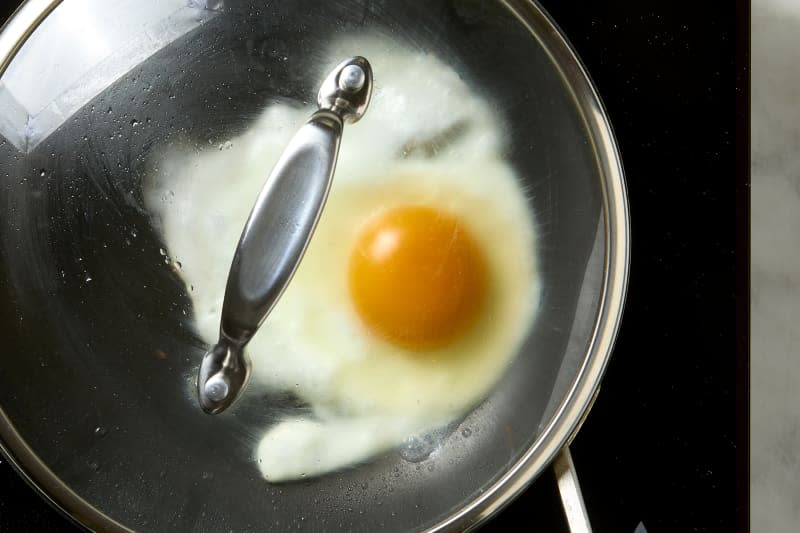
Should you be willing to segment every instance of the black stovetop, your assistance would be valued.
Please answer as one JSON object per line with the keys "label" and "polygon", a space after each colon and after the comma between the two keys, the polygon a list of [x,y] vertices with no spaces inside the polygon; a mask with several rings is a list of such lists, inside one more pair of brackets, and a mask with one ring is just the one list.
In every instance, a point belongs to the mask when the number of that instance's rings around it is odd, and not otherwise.
{"label": "black stovetop", "polygon": [[[738,6],[701,2],[541,0],[576,48],[594,80],[615,128],[625,165],[631,205],[633,244],[629,294],[622,328],[599,397],[572,448],[592,523],[597,532],[633,532],[641,522],[648,532],[745,530],[747,515],[747,437],[746,398],[748,285],[747,272],[747,187],[749,112],[748,72],[742,67],[749,44],[749,3],[740,1]],[[0,531],[75,531],[75,527],[44,503],[3,461],[0,465]],[[536,524],[543,531],[566,531],[552,474],[548,472],[483,529],[488,531],[527,530]]]}

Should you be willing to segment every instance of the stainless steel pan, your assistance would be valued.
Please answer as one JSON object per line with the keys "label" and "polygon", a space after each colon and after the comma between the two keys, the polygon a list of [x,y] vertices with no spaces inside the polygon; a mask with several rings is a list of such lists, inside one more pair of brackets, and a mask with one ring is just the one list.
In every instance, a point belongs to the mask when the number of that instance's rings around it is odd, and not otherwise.
{"label": "stainless steel pan", "polygon": [[[602,105],[584,69],[555,25],[535,3],[517,0],[490,3],[464,0],[299,2],[279,3],[230,0],[211,2],[66,2],[30,0],[0,32],[0,173],[3,177],[0,282],[5,341],[0,378],[0,436],[3,453],[44,495],[86,527],[97,529],[228,531],[307,529],[374,530],[459,530],[477,525],[497,511],[551,464],[555,465],[574,529],[588,528],[567,448],[598,390],[620,320],[627,281],[629,232],[627,200],[618,150]],[[538,250],[544,287],[541,310],[518,356],[490,395],[458,424],[425,469],[393,451],[359,467],[296,483],[272,486],[261,478],[251,459],[255,431],[295,405],[290,397],[249,387],[231,412],[210,417],[186,397],[207,347],[194,332],[187,290],[173,271],[156,260],[162,243],[141,198],[147,158],[157,146],[174,142],[179,134],[203,146],[245,130],[259,110],[272,101],[309,101],[320,84],[308,74],[330,38],[368,29],[442,57],[492,101],[511,128],[507,158],[523,176],[542,239]]]}

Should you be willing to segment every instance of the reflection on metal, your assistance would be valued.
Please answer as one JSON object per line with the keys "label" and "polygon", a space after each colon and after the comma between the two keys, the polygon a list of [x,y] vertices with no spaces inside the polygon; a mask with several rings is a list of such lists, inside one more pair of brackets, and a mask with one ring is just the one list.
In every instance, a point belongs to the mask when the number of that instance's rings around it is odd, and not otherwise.
{"label": "reflection on metal", "polygon": [[569,448],[566,445],[556,458],[553,465],[557,480],[558,487],[568,524],[571,533],[591,533],[591,527],[574,465]]}
{"label": "reflection on metal", "polygon": [[[543,430],[545,425],[558,409],[563,400],[563,391],[569,389],[571,381],[583,363],[586,350],[586,339],[591,338],[592,330],[595,326],[592,317],[577,315],[572,326],[565,351],[565,355],[557,374],[552,393],[539,426],[539,431]],[[594,242],[587,264],[586,273],[579,293],[578,308],[597,308],[601,297],[603,266],[605,260],[606,244],[605,226],[601,215],[599,219]],[[573,431],[573,434],[579,431],[583,418]],[[589,413],[587,409],[584,417]]]}
{"label": "reflection on metal", "polygon": [[217,14],[222,2],[171,0],[144,3],[137,0],[117,0],[111,10],[106,0],[73,0],[59,4],[20,48],[0,79],[0,133],[21,151],[28,152],[45,139],[67,119],[116,80],[156,52]]}

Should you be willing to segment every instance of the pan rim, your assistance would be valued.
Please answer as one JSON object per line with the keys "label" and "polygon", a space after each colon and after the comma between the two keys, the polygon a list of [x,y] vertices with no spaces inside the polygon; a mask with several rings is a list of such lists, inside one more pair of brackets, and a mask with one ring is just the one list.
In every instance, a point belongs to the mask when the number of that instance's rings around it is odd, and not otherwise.
{"label": "pan rim", "polygon": [[[592,406],[608,363],[620,325],[628,284],[630,261],[630,216],[625,178],[617,142],[605,109],[590,76],[572,46],[547,12],[534,0],[500,0],[542,46],[570,91],[589,135],[600,172],[605,246],[603,277],[599,307],[583,361],[566,395],[536,440],[518,461],[480,495],[446,518],[428,529],[428,531],[458,531],[474,528],[496,513],[521,493],[548,466],[575,435]],[[131,531],[83,499],[52,472],[23,439],[0,405],[0,453],[45,500],[68,518],[88,528],[106,531]],[[26,0],[0,29],[0,77],[4,73],[20,49],[44,19],[60,4],[63,0]]]}

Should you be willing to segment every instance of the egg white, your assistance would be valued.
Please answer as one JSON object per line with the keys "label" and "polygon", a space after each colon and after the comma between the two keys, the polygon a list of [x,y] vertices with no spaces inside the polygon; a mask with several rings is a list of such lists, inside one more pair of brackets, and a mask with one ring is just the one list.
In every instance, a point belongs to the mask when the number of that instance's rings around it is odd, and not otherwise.
{"label": "egg white", "polygon": [[[320,474],[365,460],[415,434],[431,430],[464,414],[487,394],[509,363],[536,314],[539,294],[533,218],[512,166],[502,158],[503,128],[488,104],[438,58],[382,40],[363,38],[336,42],[320,68],[320,79],[345,56],[365,55],[375,71],[375,93],[367,114],[358,124],[346,127],[330,197],[308,251],[285,293],[247,349],[253,362],[253,378],[274,389],[293,391],[313,407],[313,417],[286,420],[267,429],[256,453],[263,475],[272,482]],[[471,232],[487,261],[490,281],[489,296],[475,325],[450,345],[431,351],[410,353],[371,333],[358,318],[348,292],[346,269],[361,224],[379,210],[406,205],[427,205],[457,216]],[[179,146],[166,150],[147,188],[146,200],[164,234],[169,253],[183,264],[182,273],[193,300],[199,334],[210,344],[216,341],[223,295],[231,259],[242,228],[266,176],[290,138],[314,109],[274,105],[267,108],[246,133],[202,154]]]}

